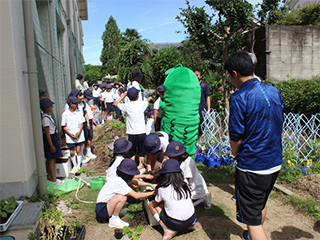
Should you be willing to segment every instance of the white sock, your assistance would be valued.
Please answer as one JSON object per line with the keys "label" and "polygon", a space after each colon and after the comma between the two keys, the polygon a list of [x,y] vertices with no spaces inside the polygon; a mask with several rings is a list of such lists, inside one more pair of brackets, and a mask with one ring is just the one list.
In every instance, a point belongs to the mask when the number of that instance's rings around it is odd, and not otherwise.
{"label": "white sock", "polygon": [[78,168],[81,168],[82,156],[82,155],[78,156],[77,155]]}
{"label": "white sock", "polygon": [[160,220],[159,214],[157,213],[154,214],[155,219],[159,222]]}
{"label": "white sock", "polygon": [[120,216],[116,216],[112,215],[111,218],[111,219],[115,220],[113,219],[118,219],[119,217]]}
{"label": "white sock", "polygon": [[71,156],[71,160],[73,164],[73,166],[77,168],[76,156],[72,157]]}
{"label": "white sock", "polygon": [[81,146],[81,154],[84,155],[83,151],[84,147],[83,143]]}
{"label": "white sock", "polygon": [[91,149],[91,147],[85,149],[87,150],[86,153],[87,155],[91,155],[92,154]]}

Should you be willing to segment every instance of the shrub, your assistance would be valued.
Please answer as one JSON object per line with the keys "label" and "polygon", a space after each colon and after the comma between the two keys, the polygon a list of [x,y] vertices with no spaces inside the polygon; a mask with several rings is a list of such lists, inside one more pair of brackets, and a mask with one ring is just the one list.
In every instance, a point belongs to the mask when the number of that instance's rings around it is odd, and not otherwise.
{"label": "shrub", "polygon": [[284,106],[284,112],[287,113],[291,112],[294,113],[304,114],[309,117],[313,114],[320,113],[320,77],[315,77],[309,80],[296,79],[292,79],[275,84],[275,86],[280,92],[283,98]]}

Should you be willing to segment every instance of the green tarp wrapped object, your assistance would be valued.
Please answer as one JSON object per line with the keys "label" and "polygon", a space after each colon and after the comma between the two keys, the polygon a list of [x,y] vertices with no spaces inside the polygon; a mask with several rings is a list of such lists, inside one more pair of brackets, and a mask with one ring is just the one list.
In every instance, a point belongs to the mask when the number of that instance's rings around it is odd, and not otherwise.
{"label": "green tarp wrapped object", "polygon": [[169,134],[173,141],[179,141],[184,144],[188,153],[193,157],[196,151],[196,145],[198,134],[199,120],[199,107],[201,94],[201,90],[198,78],[193,71],[179,64],[174,69],[170,69],[166,72],[167,76],[163,85],[164,89],[164,95],[161,99],[160,104],[160,108],[162,108],[164,113],[161,124],[161,130]]}
{"label": "green tarp wrapped object", "polygon": [[[55,186],[53,182],[49,181],[47,181],[47,188],[46,190],[47,194],[57,195],[61,196],[60,195],[76,190],[77,190],[79,184],[79,180],[66,178],[63,184],[59,186]],[[80,188],[82,188],[84,184],[85,183],[81,182]]]}

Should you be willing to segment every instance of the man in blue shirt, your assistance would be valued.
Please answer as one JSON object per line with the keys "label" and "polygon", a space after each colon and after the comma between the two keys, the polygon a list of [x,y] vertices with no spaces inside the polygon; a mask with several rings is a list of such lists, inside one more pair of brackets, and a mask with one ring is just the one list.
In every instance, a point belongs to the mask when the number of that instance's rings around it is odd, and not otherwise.
{"label": "man in blue shirt", "polygon": [[199,144],[199,140],[202,134],[201,125],[203,122],[202,112],[204,111],[207,106],[208,112],[209,114],[210,112],[211,105],[210,94],[210,90],[208,84],[206,83],[202,80],[203,74],[203,70],[199,68],[198,68],[194,70],[194,72],[197,76],[201,87],[201,97],[199,107],[199,112],[200,118],[199,127],[198,142]]}
{"label": "man in blue shirt", "polygon": [[247,52],[240,51],[231,54],[225,62],[224,67],[228,72],[230,80],[238,90],[230,98],[230,111],[229,126],[230,142],[232,153],[237,161],[237,166],[235,174],[235,180],[237,211],[237,220],[243,223],[247,224],[248,231],[243,232],[243,239],[263,240],[268,239],[262,226],[267,213],[266,202],[275,182],[281,168],[282,160],[282,142],[281,138],[283,118],[282,116],[283,108],[283,101],[279,92],[275,87],[261,82],[253,76],[254,68],[250,56]]}

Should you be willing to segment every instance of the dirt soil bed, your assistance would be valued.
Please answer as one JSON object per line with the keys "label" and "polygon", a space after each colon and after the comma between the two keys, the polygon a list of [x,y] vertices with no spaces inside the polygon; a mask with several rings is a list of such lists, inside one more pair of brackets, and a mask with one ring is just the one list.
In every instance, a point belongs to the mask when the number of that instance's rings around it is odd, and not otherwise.
{"label": "dirt soil bed", "polygon": [[[238,222],[235,215],[236,209],[235,202],[231,198],[234,193],[234,184],[218,184],[207,181],[209,191],[212,193],[212,208],[208,211],[204,210],[202,205],[197,206],[196,211],[198,220],[195,231],[178,233],[180,234],[173,239],[197,239],[201,240],[210,239],[241,239],[241,233],[247,226]],[[297,212],[292,206],[284,204],[284,196],[274,191],[271,195],[268,201],[268,212],[264,226],[268,239],[320,239],[320,221],[316,222],[310,217]],[[119,122],[117,121],[107,121],[107,125],[100,125],[94,129],[93,151],[98,157],[84,166],[87,171],[93,170],[93,176],[105,176],[108,167],[112,156],[112,151],[107,147],[114,140],[115,136],[126,137],[125,128],[121,127],[115,128]],[[115,230],[111,228],[105,223],[97,223],[97,221],[86,221],[84,214],[72,209],[72,215],[79,219],[81,224],[86,224],[86,234],[85,239],[90,240],[102,240],[115,239]],[[307,176],[284,186],[291,190],[294,194],[305,197],[312,197],[320,201],[320,176],[315,176],[309,177]],[[152,227],[148,225],[146,216],[143,214],[136,219],[131,220],[131,227],[135,227],[139,224],[143,225],[143,231],[139,238],[142,240],[161,239],[162,231],[160,227]],[[157,162],[157,168],[161,167],[161,163]]]}

